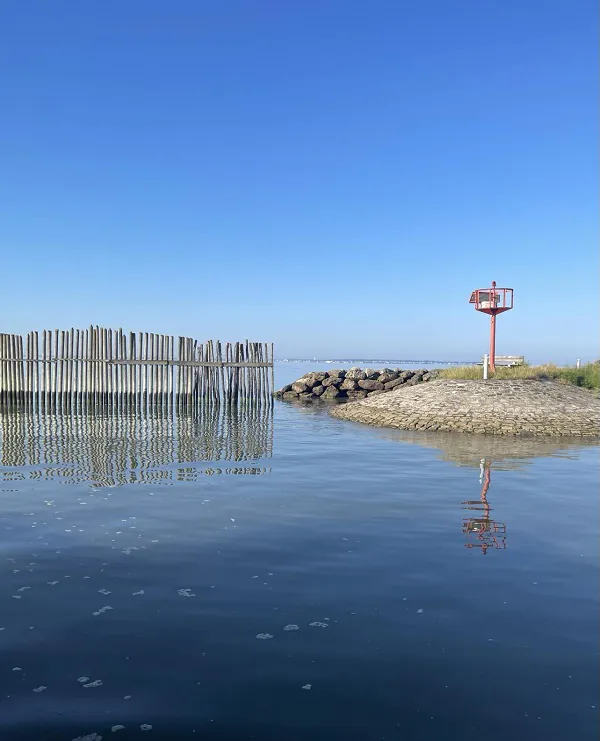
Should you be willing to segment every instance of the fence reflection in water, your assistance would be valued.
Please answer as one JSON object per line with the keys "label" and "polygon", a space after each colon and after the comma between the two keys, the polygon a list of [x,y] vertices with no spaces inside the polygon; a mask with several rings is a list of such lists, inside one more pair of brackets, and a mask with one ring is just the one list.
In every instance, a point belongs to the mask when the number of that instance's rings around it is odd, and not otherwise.
{"label": "fence reflection in water", "polygon": [[265,474],[271,470],[257,463],[272,456],[273,442],[273,406],[251,402],[232,405],[207,401],[191,408],[163,407],[135,414],[59,413],[31,410],[0,411],[0,485],[23,479],[48,479],[68,484],[86,482],[99,487],[116,486],[133,483],[172,484],[177,481],[193,481],[202,476],[225,473],[236,474]]}

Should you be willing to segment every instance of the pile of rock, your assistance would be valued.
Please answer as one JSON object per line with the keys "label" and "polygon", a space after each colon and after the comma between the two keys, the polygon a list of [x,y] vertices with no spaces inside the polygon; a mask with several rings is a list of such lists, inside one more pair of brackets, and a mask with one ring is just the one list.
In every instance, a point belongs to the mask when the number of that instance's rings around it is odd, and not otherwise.
{"label": "pile of rock", "polygon": [[324,400],[361,399],[393,391],[403,386],[412,386],[422,382],[432,380],[437,377],[439,371],[434,370],[430,371],[424,369],[414,370],[390,369],[386,368],[378,370],[370,369],[351,368],[347,370],[336,369],[325,372],[310,372],[295,382],[287,385],[278,391],[274,395],[285,400],[294,400],[309,401]]}

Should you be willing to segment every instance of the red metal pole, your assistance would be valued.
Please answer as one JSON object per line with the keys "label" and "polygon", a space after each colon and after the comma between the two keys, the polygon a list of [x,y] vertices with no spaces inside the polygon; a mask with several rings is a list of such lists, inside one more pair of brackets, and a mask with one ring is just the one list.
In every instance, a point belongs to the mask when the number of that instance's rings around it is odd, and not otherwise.
{"label": "red metal pole", "polygon": [[489,368],[490,372],[495,373],[495,348],[496,326],[496,315],[492,313],[491,315],[490,336],[490,351]]}

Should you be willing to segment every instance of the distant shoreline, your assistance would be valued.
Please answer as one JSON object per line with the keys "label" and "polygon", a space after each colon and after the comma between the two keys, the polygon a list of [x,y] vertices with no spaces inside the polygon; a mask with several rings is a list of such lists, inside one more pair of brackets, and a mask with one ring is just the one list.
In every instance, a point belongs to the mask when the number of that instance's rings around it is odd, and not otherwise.
{"label": "distant shoreline", "polygon": [[372,359],[363,358],[333,359],[325,358],[321,359],[317,358],[285,358],[283,359],[275,359],[274,363],[314,363],[330,365],[352,365],[356,364],[364,366],[386,366],[406,364],[424,366],[433,364],[438,365],[476,365],[479,361],[472,360],[468,361],[461,360],[401,359]]}

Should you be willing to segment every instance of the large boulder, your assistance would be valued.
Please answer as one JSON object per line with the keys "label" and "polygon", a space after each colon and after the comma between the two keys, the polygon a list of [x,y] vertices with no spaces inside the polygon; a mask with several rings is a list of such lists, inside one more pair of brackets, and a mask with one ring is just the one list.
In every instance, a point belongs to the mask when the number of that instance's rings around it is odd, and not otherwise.
{"label": "large boulder", "polygon": [[330,384],[325,390],[321,397],[321,398],[326,399],[335,399],[344,397],[344,392],[341,391],[334,386]]}
{"label": "large boulder", "polygon": [[403,381],[407,381],[415,375],[414,371],[410,370],[405,370],[400,374],[400,378],[404,379],[403,380]]}
{"label": "large boulder", "polygon": [[377,380],[381,383],[385,384],[390,382],[398,378],[398,375],[391,371],[384,370],[378,377]]}
{"label": "large boulder", "polygon": [[346,378],[343,382],[339,388],[342,390],[351,391],[357,390],[359,388],[358,381],[353,380]]}
{"label": "large boulder", "polygon": [[291,386],[292,390],[298,394],[307,392],[308,391],[310,387],[303,381],[296,381]]}
{"label": "large boulder", "polygon": [[309,373],[302,377],[298,382],[306,385],[308,389],[311,389],[315,386],[320,384],[326,378],[326,374],[322,373],[315,372],[313,373]]}
{"label": "large boulder", "polygon": [[282,396],[283,400],[292,401],[292,400],[296,400],[298,399],[298,395],[296,392],[292,391],[287,391],[289,392],[284,392]]}
{"label": "large boulder", "polygon": [[322,381],[322,384],[325,388],[334,386],[337,387],[341,386],[344,381],[344,377],[338,376],[329,376]]}
{"label": "large boulder", "polygon": [[342,369],[333,369],[328,371],[327,372],[326,376],[331,377],[339,377],[344,378],[346,375],[346,371]]}
{"label": "large boulder", "polygon": [[418,383],[422,381],[426,371],[422,369],[418,369],[420,370],[416,370],[413,376],[410,380],[414,382],[414,383]]}
{"label": "large boulder", "polygon": [[325,392],[326,388],[322,385],[318,385],[313,387],[312,392],[315,396],[319,397],[320,396]]}
{"label": "large boulder", "polygon": [[380,375],[382,371],[370,368],[368,368],[364,370],[366,377],[367,380],[377,380],[378,376]]}
{"label": "large boulder", "polygon": [[359,387],[367,391],[383,390],[384,388],[383,384],[375,380],[360,380],[358,383]]}
{"label": "large boulder", "polygon": [[355,381],[366,380],[367,377],[365,372],[359,368],[352,368],[346,372],[346,379],[355,380]]}
{"label": "large boulder", "polygon": [[401,377],[399,377],[395,379],[384,384],[384,386],[385,390],[390,391],[404,384],[405,380]]}

